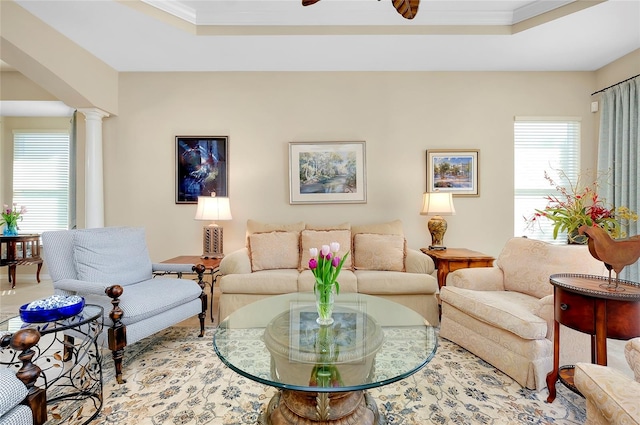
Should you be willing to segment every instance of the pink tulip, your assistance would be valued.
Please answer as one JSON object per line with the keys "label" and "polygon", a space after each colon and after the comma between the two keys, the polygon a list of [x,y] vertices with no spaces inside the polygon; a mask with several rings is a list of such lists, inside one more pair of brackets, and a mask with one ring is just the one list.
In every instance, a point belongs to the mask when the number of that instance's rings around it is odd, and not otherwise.
{"label": "pink tulip", "polygon": [[310,248],[309,250],[311,258],[317,258],[318,254],[318,249],[316,248]]}
{"label": "pink tulip", "polygon": [[321,252],[322,257],[327,257],[331,250],[329,245],[322,245]]}
{"label": "pink tulip", "polygon": [[337,242],[333,242],[330,244],[330,248],[331,252],[336,253],[340,250],[340,244]]}
{"label": "pink tulip", "polygon": [[340,262],[340,257],[336,256],[334,256],[332,260],[332,266],[337,268]]}
{"label": "pink tulip", "polygon": [[318,265],[317,260],[315,258],[311,258],[309,261],[309,268],[312,270],[316,269]]}

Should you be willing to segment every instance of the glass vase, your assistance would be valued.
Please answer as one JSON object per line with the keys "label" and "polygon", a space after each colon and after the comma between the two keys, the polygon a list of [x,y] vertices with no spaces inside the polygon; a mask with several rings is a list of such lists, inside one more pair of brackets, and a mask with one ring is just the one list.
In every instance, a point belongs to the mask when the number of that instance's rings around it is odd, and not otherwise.
{"label": "glass vase", "polygon": [[324,326],[331,325],[334,321],[332,315],[336,292],[336,288],[335,285],[316,285],[315,296],[316,294],[316,304],[318,315],[316,321],[319,325]]}
{"label": "glass vase", "polygon": [[17,223],[5,223],[5,224],[3,228],[3,236],[18,236],[18,230]]}

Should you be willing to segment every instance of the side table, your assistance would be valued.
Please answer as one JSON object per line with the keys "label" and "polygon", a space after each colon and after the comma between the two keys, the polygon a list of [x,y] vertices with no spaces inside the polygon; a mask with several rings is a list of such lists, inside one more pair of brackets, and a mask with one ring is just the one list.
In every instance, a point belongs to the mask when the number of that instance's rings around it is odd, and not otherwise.
{"label": "side table", "polygon": [[21,363],[21,353],[7,346],[9,336],[21,329],[29,328],[38,330],[41,336],[40,340],[32,349],[34,353],[31,361],[41,369],[41,374],[37,384],[40,388],[46,388],[47,407],[49,419],[48,424],[60,424],[64,423],[87,424],[97,417],[103,405],[103,379],[101,350],[97,342],[103,328],[103,307],[96,305],[86,304],[83,310],[75,316],[50,322],[36,323],[24,323],[19,316],[0,321],[0,335],[3,335],[0,342],[0,367],[18,368]]}
{"label": "side table", "polygon": [[203,258],[200,256],[194,255],[196,256],[178,256],[161,262],[161,263],[172,264],[203,264],[206,270],[210,272],[211,276],[210,303],[210,317],[212,322],[214,322],[213,308],[214,290],[215,283],[219,269],[220,262],[222,261],[222,258]]}
{"label": "side table", "polygon": [[434,261],[437,272],[437,276],[439,288],[442,288],[446,283],[447,275],[451,272],[459,269],[481,267],[492,267],[495,258],[485,254],[464,248],[447,248],[443,250],[435,250],[427,248],[420,248],[421,252],[431,257]]}
{"label": "side table", "polygon": [[37,282],[40,283],[40,272],[42,267],[43,261],[40,255],[40,234],[25,234],[16,236],[0,236],[0,266],[8,266],[8,279],[14,289],[16,282],[16,267],[24,265],[37,265],[37,272],[36,274]]}
{"label": "side table", "polygon": [[553,402],[556,396],[556,383],[559,378],[568,387],[577,392],[573,383],[573,367],[559,367],[560,337],[560,324],[579,331],[591,335],[591,362],[601,365],[607,365],[607,338],[621,339],[625,340],[640,336],[640,284],[619,279],[619,284],[623,291],[610,291],[599,286],[608,282],[608,277],[574,274],[556,274],[550,276],[550,282],[554,287],[554,353],[553,368],[546,378],[549,394],[546,402]]}

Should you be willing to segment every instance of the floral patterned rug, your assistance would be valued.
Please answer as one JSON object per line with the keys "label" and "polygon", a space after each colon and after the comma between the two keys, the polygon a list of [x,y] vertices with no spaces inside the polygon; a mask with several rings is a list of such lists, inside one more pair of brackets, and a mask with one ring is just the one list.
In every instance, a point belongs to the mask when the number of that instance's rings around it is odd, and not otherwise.
{"label": "floral patterned rug", "polygon": [[[112,359],[109,351],[104,354],[104,404],[101,414],[91,423],[151,425],[170,424],[256,424],[261,413],[275,392],[274,388],[256,383],[233,372],[219,360],[212,347],[213,329],[208,329],[204,338],[197,338],[197,333],[191,328],[172,327],[126,348],[124,368],[125,384],[120,385],[115,382]],[[420,371],[408,378],[377,389],[369,390],[389,425],[432,424],[583,424],[585,420],[585,400],[559,383],[557,387],[558,396],[552,404],[546,403],[547,391],[537,392],[521,388],[515,381],[467,351],[440,337],[436,356]]]}

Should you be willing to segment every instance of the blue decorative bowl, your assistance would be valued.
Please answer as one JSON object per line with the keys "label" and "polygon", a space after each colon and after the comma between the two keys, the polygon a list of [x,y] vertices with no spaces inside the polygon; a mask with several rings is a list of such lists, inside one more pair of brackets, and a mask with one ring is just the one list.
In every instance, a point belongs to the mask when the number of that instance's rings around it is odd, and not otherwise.
{"label": "blue decorative bowl", "polygon": [[81,301],[73,304],[51,309],[39,308],[27,310],[28,303],[20,307],[19,314],[22,321],[28,323],[42,323],[65,319],[73,316],[79,313],[83,310],[85,303],[84,297]]}

